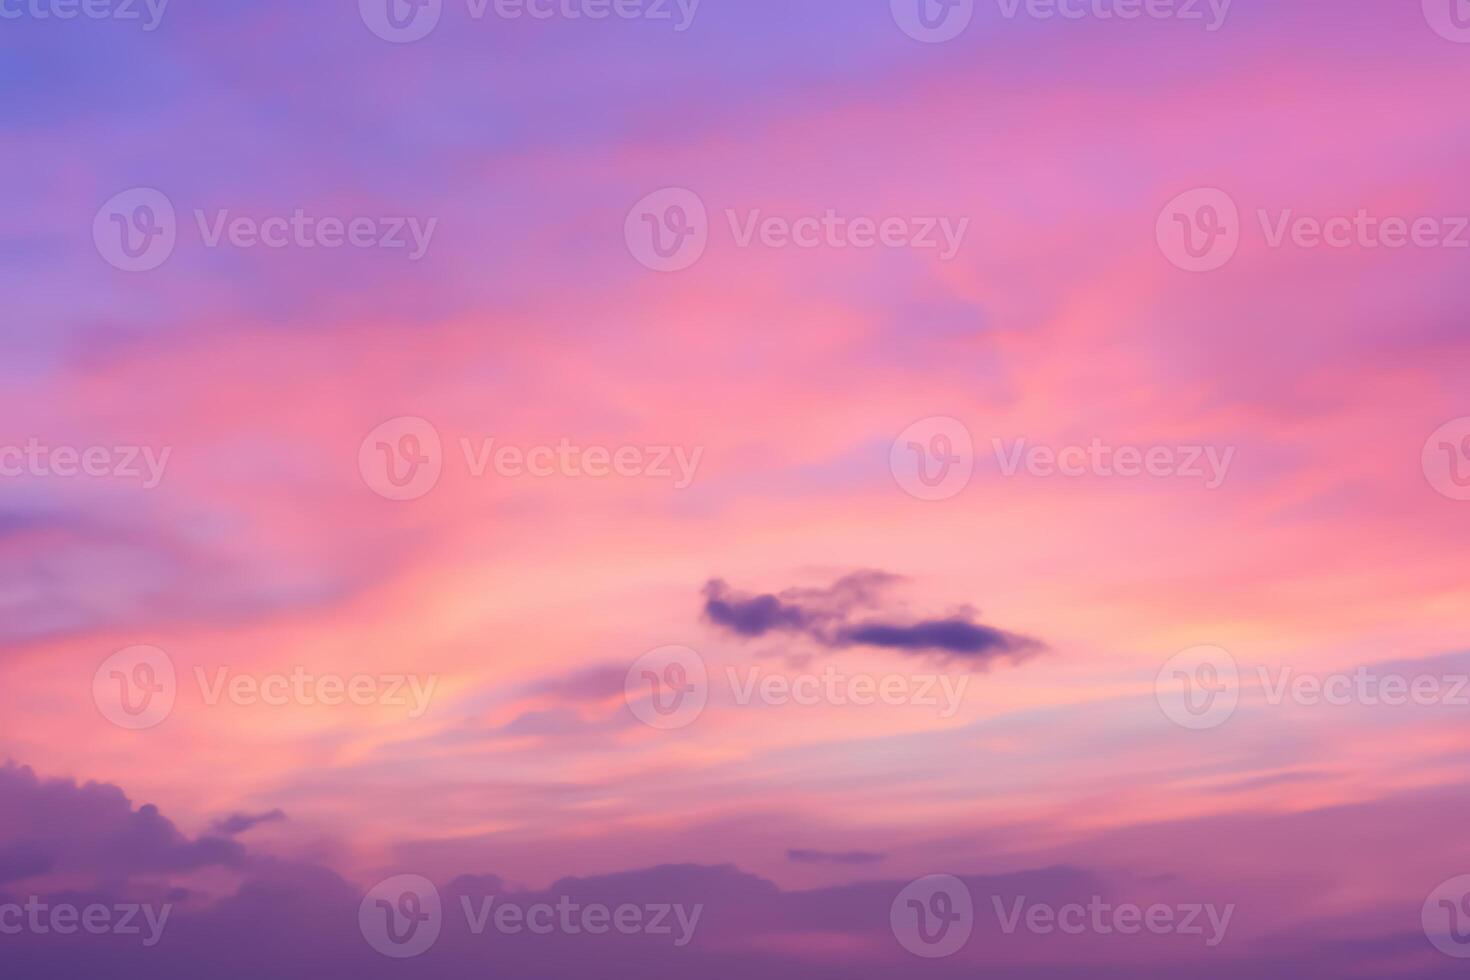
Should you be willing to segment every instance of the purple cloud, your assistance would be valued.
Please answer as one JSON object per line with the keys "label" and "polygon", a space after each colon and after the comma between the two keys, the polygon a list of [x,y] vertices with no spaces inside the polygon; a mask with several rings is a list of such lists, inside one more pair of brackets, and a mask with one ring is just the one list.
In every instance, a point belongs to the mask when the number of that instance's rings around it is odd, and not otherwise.
{"label": "purple cloud", "polygon": [[825,589],[795,589],[776,594],[751,594],[735,592],[724,580],[712,579],[704,586],[704,616],[710,623],[745,639],[780,633],[803,635],[824,646],[838,648],[865,646],[891,649],[908,654],[941,656],[984,663],[1007,657],[1020,659],[1044,648],[1038,641],[975,621],[973,611],[967,608],[942,618],[905,622],[892,615],[855,622],[850,619],[859,610],[877,608],[884,590],[901,578],[879,571],[863,571],[844,577]]}
{"label": "purple cloud", "polygon": [[857,865],[880,863],[887,858],[886,854],[863,851],[833,852],[812,849],[788,849],[787,856],[790,861],[800,863],[827,863]]}
{"label": "purple cloud", "polygon": [[236,813],[216,821],[212,826],[215,832],[224,836],[234,836],[246,832],[263,823],[282,821],[286,819],[286,814],[279,808],[258,814]]}

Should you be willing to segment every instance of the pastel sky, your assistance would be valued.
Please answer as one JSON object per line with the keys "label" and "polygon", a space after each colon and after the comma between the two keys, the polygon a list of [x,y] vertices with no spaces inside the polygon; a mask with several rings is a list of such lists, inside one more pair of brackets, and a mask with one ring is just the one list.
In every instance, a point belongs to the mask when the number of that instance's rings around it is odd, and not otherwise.
{"label": "pastel sky", "polygon": [[[1018,0],[532,0],[529,5],[455,0],[89,2],[77,17],[67,0],[0,1],[0,893],[0,906],[34,895],[172,904],[163,942],[0,932],[0,956],[26,977],[74,976],[105,962],[117,977],[582,976],[961,977],[1452,977],[1465,967],[1429,936],[1427,895],[1468,874],[1470,439],[1470,4],[1455,0],[1156,3],[1127,20],[1128,0]],[[452,921],[462,894],[706,905],[687,947],[624,936],[472,937],[460,924],[420,957],[379,956],[355,917],[377,883],[404,874],[434,882]],[[1235,909],[1218,946],[1184,935],[1041,935],[998,928],[990,896],[1061,905],[1092,898]],[[974,895],[975,937],[950,956],[913,955],[889,909],[911,881],[942,873]],[[126,725],[127,686],[167,656],[169,708],[144,727]],[[360,704],[242,694],[301,675],[372,688]],[[694,677],[698,715],[661,713],[668,647]],[[139,271],[123,247],[162,221],[170,250]],[[1235,704],[1224,715],[1193,712],[1192,683]],[[778,693],[826,677],[837,685],[799,703]],[[1384,698],[1385,677],[1432,694]],[[896,696],[852,704],[866,682]]]}

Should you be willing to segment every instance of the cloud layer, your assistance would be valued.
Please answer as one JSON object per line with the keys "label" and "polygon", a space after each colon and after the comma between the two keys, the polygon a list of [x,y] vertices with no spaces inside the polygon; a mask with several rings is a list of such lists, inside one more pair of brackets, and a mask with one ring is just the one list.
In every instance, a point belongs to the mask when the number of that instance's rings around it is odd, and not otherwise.
{"label": "cloud layer", "polygon": [[754,594],[735,592],[724,580],[712,579],[704,586],[704,617],[710,622],[742,638],[757,638],[772,634],[793,634],[830,648],[865,646],[889,649],[912,655],[937,655],[983,665],[1001,659],[1021,659],[1042,649],[1038,641],[977,622],[969,609],[942,618],[900,622],[885,619],[874,610],[880,605],[883,592],[902,578],[879,571],[863,571],[844,576],[825,589],[790,589],[778,594]]}

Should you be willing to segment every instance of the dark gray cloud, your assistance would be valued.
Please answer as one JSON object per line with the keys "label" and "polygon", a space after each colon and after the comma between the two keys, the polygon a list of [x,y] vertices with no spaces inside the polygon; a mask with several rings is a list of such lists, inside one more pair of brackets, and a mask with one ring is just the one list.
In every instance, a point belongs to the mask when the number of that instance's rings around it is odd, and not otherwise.
{"label": "dark gray cloud", "polygon": [[281,809],[274,809],[267,812],[256,814],[238,813],[232,814],[215,822],[212,827],[216,833],[226,836],[234,836],[248,831],[258,825],[264,823],[281,821],[286,819],[286,814]]}
{"label": "dark gray cloud", "polygon": [[916,655],[935,655],[985,664],[1001,658],[1020,659],[1044,648],[1038,641],[976,621],[974,610],[966,608],[942,617],[910,621],[879,609],[885,589],[902,579],[888,573],[869,570],[845,576],[826,589],[794,589],[776,593],[737,593],[722,579],[712,579],[704,586],[704,616],[709,622],[738,636],[752,638],[781,633],[804,636],[824,646],[840,648],[858,646],[885,648]]}
{"label": "dark gray cloud", "polygon": [[117,787],[98,783],[78,784],[68,780],[42,780],[29,768],[8,763],[0,769],[0,839],[7,849],[0,856],[0,877],[17,880],[41,874],[95,875],[104,880],[123,880],[139,874],[187,871],[210,866],[241,867],[246,862],[243,846],[220,835],[188,839],[152,805],[134,806]]}
{"label": "dark gray cloud", "polygon": [[[558,880],[545,889],[524,890],[490,874],[472,872],[440,883],[443,928],[431,951],[406,961],[383,957],[367,946],[358,921],[364,886],[346,881],[323,864],[253,858],[239,868],[239,886],[219,898],[144,882],[154,893],[121,894],[112,868],[91,867],[94,884],[74,857],[127,846],[126,867],[187,866],[196,854],[155,809],[133,807],[115,786],[38,780],[28,769],[0,768],[0,840],[15,840],[15,830],[50,828],[44,842],[69,873],[66,892],[49,892],[32,885],[0,888],[0,903],[27,901],[29,895],[81,905],[123,897],[176,902],[162,942],[150,949],[135,936],[22,933],[3,937],[4,975],[36,980],[105,976],[128,980],[258,980],[483,980],[492,961],[495,975],[538,980],[610,973],[659,980],[696,976],[724,980],[758,974],[768,980],[893,980],[914,975],[916,959],[896,942],[890,911],[913,873],[793,891],[727,864],[676,864]],[[1079,937],[1006,930],[992,909],[1021,902],[1049,906],[1135,900],[1142,879],[1125,871],[1056,866],[983,876],[953,870],[974,901],[974,935],[953,956],[926,962],[924,973],[935,980],[1171,980],[1186,973],[1196,980],[1335,980],[1344,976],[1438,980],[1464,976],[1461,962],[1427,952],[1416,910],[1380,903],[1347,917],[1310,919],[1302,929],[1231,929],[1217,955],[1202,956],[1195,937],[1143,945],[1135,957],[1117,936]],[[474,934],[462,908],[484,909],[501,905],[699,906],[700,916],[688,946],[674,947],[668,934],[623,935],[612,929]],[[1284,839],[1310,836],[1314,826],[1337,825],[1345,811],[1359,813],[1364,827],[1411,826],[1417,816],[1463,812],[1463,790],[1430,799],[1406,796],[1391,810],[1384,804],[1292,816],[1280,831]],[[1245,920],[1263,893],[1294,888],[1309,892],[1314,883],[1223,883],[1169,876],[1147,878],[1147,891],[1156,901],[1231,903]],[[1175,825],[1194,840],[1224,840],[1258,830],[1265,817],[1229,815],[1202,825]],[[866,853],[790,851],[790,859],[862,866]],[[0,850],[0,861],[38,864],[42,851]],[[1129,828],[1145,848],[1157,847],[1158,826]],[[841,939],[816,956],[809,945],[813,936]]]}
{"label": "dark gray cloud", "polygon": [[705,592],[706,598],[705,613],[710,621],[742,636],[757,637],[773,630],[802,630],[811,626],[815,619],[801,607],[783,602],[779,597],[769,594],[741,597],[732,596],[725,582],[715,580],[707,584]]}
{"label": "dark gray cloud", "polygon": [[914,651],[942,651],[956,656],[983,658],[1021,652],[1035,647],[1035,642],[986,625],[955,617],[946,619],[923,621],[909,625],[873,622],[843,628],[839,634],[846,643]]}
{"label": "dark gray cloud", "polygon": [[863,851],[831,852],[812,849],[788,849],[787,854],[788,860],[798,863],[828,863],[850,865],[861,865],[879,863],[887,858],[887,854]]}
{"label": "dark gray cloud", "polygon": [[0,883],[34,877],[47,873],[55,866],[55,855],[46,848],[35,843],[20,843],[0,846]]}

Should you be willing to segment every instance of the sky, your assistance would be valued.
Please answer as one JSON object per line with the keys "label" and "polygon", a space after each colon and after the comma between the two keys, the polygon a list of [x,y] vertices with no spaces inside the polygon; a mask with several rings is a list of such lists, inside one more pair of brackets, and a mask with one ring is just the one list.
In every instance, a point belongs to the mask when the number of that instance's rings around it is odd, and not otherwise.
{"label": "sky", "polygon": [[564,977],[578,975],[833,977],[1453,977],[1470,957],[1470,844],[1465,843],[1470,512],[1470,189],[1470,4],[1462,0],[360,0],[0,0],[0,959],[26,977]]}

